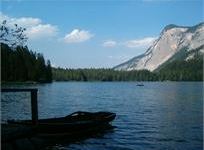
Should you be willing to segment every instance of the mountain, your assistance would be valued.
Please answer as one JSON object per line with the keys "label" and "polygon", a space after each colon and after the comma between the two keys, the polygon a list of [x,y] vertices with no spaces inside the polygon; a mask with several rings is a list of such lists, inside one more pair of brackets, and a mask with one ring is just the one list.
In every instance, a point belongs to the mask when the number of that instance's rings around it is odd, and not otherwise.
{"label": "mountain", "polygon": [[174,61],[175,60],[183,60],[187,61],[199,55],[203,55],[204,53],[204,22],[191,27],[183,26],[179,26],[172,24],[166,26],[162,31],[158,39],[153,42],[153,43],[147,50],[144,54],[135,57],[126,62],[123,63],[113,68],[113,69],[118,70],[130,71],[131,70],[141,70],[146,69],[150,71],[154,71],[164,67],[170,62]]}

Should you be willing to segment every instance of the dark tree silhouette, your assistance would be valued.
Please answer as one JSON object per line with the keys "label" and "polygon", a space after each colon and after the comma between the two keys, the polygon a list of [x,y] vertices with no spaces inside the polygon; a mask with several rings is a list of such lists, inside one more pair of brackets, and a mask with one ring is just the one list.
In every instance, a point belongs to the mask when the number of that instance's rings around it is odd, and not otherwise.
{"label": "dark tree silhouette", "polygon": [[48,82],[52,82],[52,73],[51,64],[49,60],[48,60],[47,64],[42,54],[30,51],[26,45],[27,38],[24,32],[27,29],[18,26],[17,24],[14,25],[14,29],[9,26],[8,26],[6,21],[3,21],[0,28],[1,32],[0,34],[1,56],[1,73],[2,81],[12,81],[10,82],[17,81],[27,81]]}
{"label": "dark tree silhouette", "polygon": [[26,43],[28,38],[27,37],[25,33],[26,28],[24,28],[20,27],[16,24],[13,25],[13,29],[12,27],[8,25],[6,20],[5,20],[1,23],[0,28],[0,42],[3,43],[7,44],[8,46],[12,48],[16,48],[18,46],[25,46],[25,42]]}

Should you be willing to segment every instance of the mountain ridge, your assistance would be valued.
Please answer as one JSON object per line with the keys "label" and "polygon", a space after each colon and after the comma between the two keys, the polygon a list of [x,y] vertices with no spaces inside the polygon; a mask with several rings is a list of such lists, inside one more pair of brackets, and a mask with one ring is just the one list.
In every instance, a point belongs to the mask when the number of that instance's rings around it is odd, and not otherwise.
{"label": "mountain ridge", "polygon": [[189,52],[200,47],[200,49],[199,50],[202,56],[204,52],[204,22],[202,22],[198,24],[193,26],[180,26],[172,24],[166,26],[161,32],[159,38],[155,40],[151,46],[146,50],[146,52],[131,59],[125,62],[114,67],[113,68],[113,69],[118,70],[128,71],[133,70],[141,70],[146,69],[150,71],[152,71],[157,70],[159,66],[160,66],[175,56],[175,54],[182,50],[187,54],[185,59],[188,60],[188,59],[192,59],[195,54],[193,53],[192,52],[191,56]]}

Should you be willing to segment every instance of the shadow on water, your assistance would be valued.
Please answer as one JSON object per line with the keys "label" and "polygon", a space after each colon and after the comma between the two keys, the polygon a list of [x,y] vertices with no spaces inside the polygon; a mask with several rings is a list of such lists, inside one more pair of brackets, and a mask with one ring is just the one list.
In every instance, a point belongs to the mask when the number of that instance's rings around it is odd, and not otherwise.
{"label": "shadow on water", "polygon": [[83,144],[84,141],[90,139],[100,139],[104,138],[105,135],[108,134],[114,133],[114,129],[118,127],[109,124],[106,126],[102,127],[99,129],[95,130],[91,132],[87,132],[86,134],[78,135],[67,136],[63,136],[52,138],[48,138],[44,139],[43,137],[43,140],[46,140],[46,146],[41,150],[58,150],[63,148],[61,147],[68,147],[72,144],[79,144],[77,145]]}
{"label": "shadow on water", "polygon": [[80,145],[84,141],[90,139],[103,139],[105,135],[106,134],[110,134],[114,132],[114,128],[116,128],[116,127],[109,124],[99,126],[85,131],[79,132],[75,132],[75,134],[70,133],[71,131],[66,133],[54,134],[53,133],[51,137],[50,134],[35,133],[35,128],[29,127],[25,125],[18,125],[2,124],[3,133],[2,138],[3,136],[1,149],[6,150],[46,150],[59,149],[58,145],[62,145],[60,147],[61,150],[63,146],[69,147],[70,144],[78,144]]}

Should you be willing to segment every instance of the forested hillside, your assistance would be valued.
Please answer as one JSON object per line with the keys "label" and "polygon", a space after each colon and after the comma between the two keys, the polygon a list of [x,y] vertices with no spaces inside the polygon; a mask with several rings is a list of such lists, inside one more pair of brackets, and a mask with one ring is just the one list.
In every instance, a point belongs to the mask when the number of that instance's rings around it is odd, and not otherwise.
{"label": "forested hillside", "polygon": [[193,59],[187,60],[189,61],[180,60],[174,61],[165,66],[164,68],[159,71],[160,80],[165,80],[182,81],[203,81],[203,56],[200,56]]}

